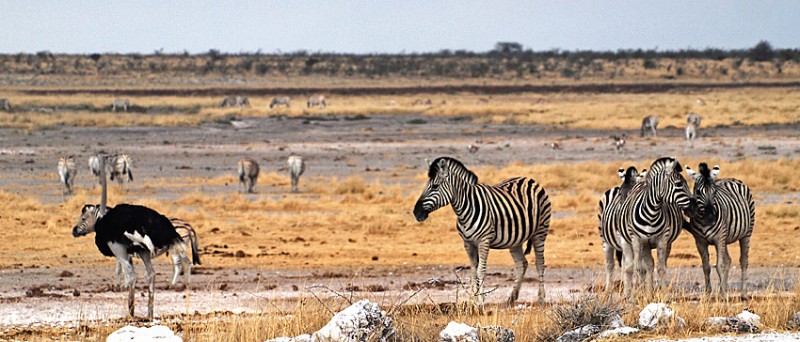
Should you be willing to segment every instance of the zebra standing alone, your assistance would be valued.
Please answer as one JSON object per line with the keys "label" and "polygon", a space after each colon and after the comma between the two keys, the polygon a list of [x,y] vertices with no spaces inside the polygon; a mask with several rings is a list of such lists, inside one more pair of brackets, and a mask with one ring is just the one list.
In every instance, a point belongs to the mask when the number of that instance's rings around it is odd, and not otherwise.
{"label": "zebra standing alone", "polygon": [[77,174],[77,169],[75,164],[74,157],[72,155],[64,157],[60,157],[58,163],[57,168],[60,178],[61,182],[64,186],[63,195],[69,195],[73,194],[73,188],[74,180]]}
{"label": "zebra standing alone", "polygon": [[126,98],[115,98],[112,102],[112,112],[116,112],[118,108],[120,108],[124,111],[127,112],[128,108],[130,107],[130,103],[128,99]]}
{"label": "zebra standing alone", "polygon": [[133,182],[132,167],[132,159],[126,154],[121,154],[110,157],[109,170],[110,168],[110,180],[114,180],[116,179],[119,185],[123,187],[123,182]]}
{"label": "zebra standing alone", "polygon": [[[515,264],[515,284],[507,303],[512,306],[518,297],[522,281],[528,265],[525,255],[530,253],[531,249],[535,250],[536,266],[539,276],[539,301],[543,302],[545,298],[544,283],[544,243],[549,230],[551,214],[551,203],[545,190],[533,179],[522,177],[508,179],[494,186],[478,183],[478,177],[458,160],[447,157],[439,157],[431,163],[428,172],[429,180],[423,192],[414,207],[414,214],[417,221],[422,222],[432,212],[450,203],[457,217],[457,230],[462,239],[472,267],[472,293],[480,307],[484,299],[483,287],[486,271],[489,249],[509,249]],[[523,252],[523,245],[527,246]]]}
{"label": "zebra standing alone", "polygon": [[605,257],[606,277],[605,289],[608,293],[612,288],[612,281],[614,269],[614,257],[621,263],[622,253],[622,247],[619,233],[622,228],[619,224],[620,213],[619,212],[620,204],[626,197],[635,184],[643,180],[646,176],[646,168],[640,173],[633,165],[626,169],[620,168],[618,171],[618,175],[623,182],[621,185],[610,189],[605,192],[598,203],[598,230],[601,238],[603,251]]}
{"label": "zebra standing alone", "polygon": [[290,97],[286,96],[277,96],[272,99],[272,100],[269,105],[270,110],[271,109],[278,106],[282,105],[286,107],[286,108],[290,108],[291,106],[291,101]]}
{"label": "zebra standing alone", "polygon": [[693,146],[693,141],[698,135],[701,121],[701,117],[697,114],[693,113],[687,113],[687,121],[686,134],[686,138],[690,143],[691,146]]}
{"label": "zebra standing alone", "polygon": [[101,157],[97,155],[93,155],[88,158],[88,166],[91,173],[97,178],[99,183],[99,178],[101,174],[100,169],[100,159]]}
{"label": "zebra standing alone", "polygon": [[290,155],[287,161],[288,167],[289,172],[291,180],[291,191],[296,193],[299,191],[298,184],[300,176],[304,173],[305,169],[305,165],[304,160],[301,156],[297,155]]}
{"label": "zebra standing alone", "polygon": [[653,162],[643,182],[636,183],[618,208],[620,233],[623,252],[624,290],[626,298],[632,294],[634,267],[643,277],[649,289],[653,286],[653,261],[650,249],[657,249],[659,281],[666,281],[666,263],[673,243],[679,235],[684,222],[681,210],[692,216],[696,207],[695,201],[682,174],[682,167],[675,158],[665,157]]}
{"label": "zebra standing alone", "polygon": [[220,107],[242,107],[247,106],[251,103],[249,103],[249,99],[245,96],[226,96],[220,104]]}
{"label": "zebra standing alone", "polygon": [[307,103],[307,107],[310,108],[315,106],[319,106],[321,108],[326,108],[326,100],[324,95],[311,95],[308,99]]}
{"label": "zebra standing alone", "polygon": [[240,189],[245,190],[249,193],[253,193],[253,189],[256,183],[257,179],[259,175],[259,167],[258,163],[254,160],[249,158],[243,158],[238,162],[237,167],[239,181],[240,185]]}
{"label": "zebra standing alone", "polygon": [[651,132],[653,137],[657,137],[657,127],[659,122],[657,117],[654,115],[649,115],[644,117],[642,121],[640,132],[640,137],[644,137],[647,131]]}
{"label": "zebra standing alone", "polygon": [[726,245],[739,241],[741,253],[740,260],[742,287],[742,298],[747,298],[746,284],[750,241],[753,232],[755,220],[755,204],[749,187],[740,180],[732,178],[718,179],[719,166],[714,166],[713,170],[709,170],[707,163],[701,163],[697,174],[687,166],[686,173],[695,180],[694,193],[697,198],[698,204],[697,215],[690,218],[690,222],[686,228],[694,237],[698,251],[701,257],[705,283],[705,292],[711,292],[710,281],[709,245],[713,244],[717,252],[717,271],[720,283],[720,294],[723,298],[727,298],[727,280],[731,262]]}

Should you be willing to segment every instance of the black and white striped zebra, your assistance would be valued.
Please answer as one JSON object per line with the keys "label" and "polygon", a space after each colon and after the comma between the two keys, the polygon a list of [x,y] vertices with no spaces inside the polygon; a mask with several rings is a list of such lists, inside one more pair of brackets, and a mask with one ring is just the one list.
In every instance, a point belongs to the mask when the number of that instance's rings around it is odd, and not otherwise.
{"label": "black and white striped zebra", "polygon": [[659,122],[658,118],[654,115],[649,115],[644,117],[642,121],[640,132],[640,137],[644,137],[649,130],[653,137],[657,137],[657,127]]}
{"label": "black and white striped zebra", "polygon": [[680,164],[675,158],[665,157],[657,160],[650,166],[644,181],[635,184],[619,207],[619,223],[623,256],[625,297],[629,297],[632,292],[634,267],[643,278],[649,289],[653,286],[653,261],[650,249],[657,249],[659,282],[666,282],[666,263],[673,243],[679,235],[684,222],[681,211],[685,211],[689,217],[695,213],[696,203],[681,172],[683,171]]}
{"label": "black and white striped zebra", "polygon": [[301,156],[297,155],[290,155],[287,160],[288,168],[291,180],[291,191],[295,193],[299,191],[298,184],[300,176],[304,173],[305,169],[305,164],[304,160]]}
{"label": "black and white striped zebra", "polygon": [[693,236],[702,261],[706,292],[711,292],[710,279],[709,245],[713,244],[717,252],[717,269],[720,285],[719,289],[722,298],[727,298],[727,280],[731,262],[726,245],[739,241],[740,249],[740,260],[742,287],[742,297],[747,299],[747,275],[750,241],[753,232],[755,220],[755,203],[749,187],[740,180],[732,178],[719,179],[719,166],[715,166],[711,171],[706,163],[700,163],[697,174],[686,165],[686,173],[695,180],[694,193],[698,202],[697,215],[690,218],[690,224],[685,227]]}
{"label": "black and white striped zebra", "polygon": [[327,102],[326,104],[326,99],[324,95],[312,95],[308,98],[307,103],[307,107],[310,108],[315,106],[319,106],[321,108],[326,108]]}
{"label": "black and white striped zebra", "polygon": [[490,249],[509,249],[515,264],[515,285],[507,302],[510,306],[516,301],[528,263],[525,255],[534,249],[536,257],[536,266],[539,276],[539,301],[543,302],[545,297],[544,284],[544,243],[549,230],[551,214],[551,203],[545,190],[533,179],[522,177],[508,179],[494,186],[480,183],[477,176],[459,161],[448,157],[440,157],[430,164],[428,173],[429,179],[423,192],[414,207],[415,218],[420,222],[425,221],[430,213],[450,203],[457,217],[457,231],[462,238],[471,263],[472,275],[472,293],[480,307],[484,302],[483,284],[485,279],[488,253]]}
{"label": "black and white striped zebra", "polygon": [[285,108],[290,108],[291,106],[291,98],[288,96],[275,96],[271,101],[269,105],[270,110],[274,107],[281,106],[281,105],[287,107]]}
{"label": "black and white striped zebra", "polygon": [[93,175],[97,178],[99,183],[99,178],[101,174],[100,165],[100,160],[101,156],[97,155],[91,155],[88,159],[88,166],[91,173]]}
{"label": "black and white striped zebra", "polygon": [[259,167],[258,163],[254,160],[250,158],[243,158],[238,162],[237,167],[238,177],[240,186],[240,190],[244,190],[248,193],[254,193],[253,189],[257,181],[259,174]]}
{"label": "black and white striped zebra", "polygon": [[116,109],[121,109],[126,112],[130,106],[130,101],[126,98],[115,98],[112,102],[112,112],[116,112],[118,110]]}
{"label": "black and white striped zebra", "polygon": [[701,118],[698,114],[689,112],[691,113],[687,113],[687,126],[685,130],[686,139],[689,141],[690,145],[693,146],[693,142],[698,136],[701,122]]}
{"label": "black and white striped zebra", "polygon": [[224,108],[225,107],[244,107],[250,105],[248,97],[244,96],[226,96],[220,104],[220,107]]}
{"label": "black and white striped zebra", "polygon": [[114,181],[116,179],[119,185],[122,186],[124,182],[132,182],[133,180],[132,170],[133,166],[132,158],[126,154],[119,154],[119,155],[110,156],[108,165],[110,172],[110,180]]}
{"label": "black and white striped zebra", "polygon": [[73,188],[74,180],[77,174],[77,169],[75,163],[74,157],[71,155],[63,157],[60,157],[57,165],[57,169],[60,179],[61,183],[64,187],[62,195],[69,195],[73,194]]}
{"label": "black and white striped zebra", "polygon": [[622,257],[622,245],[620,242],[621,238],[619,234],[622,228],[619,221],[621,203],[626,197],[635,184],[643,180],[646,175],[646,168],[640,173],[633,165],[626,169],[620,168],[618,171],[618,175],[623,182],[621,185],[610,189],[605,192],[598,203],[598,228],[602,243],[606,269],[606,276],[605,289],[609,292],[612,288],[612,281],[614,269],[614,257],[621,263]]}

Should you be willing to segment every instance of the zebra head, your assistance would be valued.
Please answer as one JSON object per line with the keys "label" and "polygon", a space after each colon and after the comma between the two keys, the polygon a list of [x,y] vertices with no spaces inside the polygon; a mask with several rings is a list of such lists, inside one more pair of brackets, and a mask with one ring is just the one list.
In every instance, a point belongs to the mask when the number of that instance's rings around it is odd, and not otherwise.
{"label": "zebra head", "polygon": [[706,163],[700,163],[698,167],[698,173],[687,166],[686,173],[695,180],[694,189],[694,194],[697,199],[697,210],[693,218],[697,219],[702,225],[710,225],[717,220],[717,212],[715,207],[716,187],[715,182],[720,170],[719,166],[715,165],[711,170]]}
{"label": "zebra head", "polygon": [[451,203],[453,199],[453,192],[459,190],[458,185],[462,181],[473,185],[477,183],[477,176],[466,168],[460,161],[447,157],[439,157],[430,164],[428,173],[429,179],[425,188],[415,205],[414,210],[415,217],[418,222],[422,222],[427,219],[428,215],[432,212]]}
{"label": "zebra head", "polygon": [[680,163],[674,158],[670,157],[665,157],[657,160],[652,164],[649,171],[646,176],[645,181],[646,185],[650,191],[654,191],[657,197],[668,203],[676,205],[679,209],[684,211],[687,216],[692,217],[696,215],[697,205],[697,201],[690,191],[688,184],[683,177],[681,173],[683,170]]}
{"label": "zebra head", "polygon": [[86,235],[95,231],[95,225],[100,216],[100,206],[96,205],[86,204],[82,209],[82,213],[78,222],[74,227],[72,231],[73,237],[78,237]]}

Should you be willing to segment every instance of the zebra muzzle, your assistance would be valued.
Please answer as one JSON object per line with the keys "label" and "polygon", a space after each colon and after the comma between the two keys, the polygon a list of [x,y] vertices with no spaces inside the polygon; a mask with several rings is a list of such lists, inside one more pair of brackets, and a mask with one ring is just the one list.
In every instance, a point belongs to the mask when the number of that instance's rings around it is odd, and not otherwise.
{"label": "zebra muzzle", "polygon": [[422,222],[426,220],[428,216],[429,212],[429,211],[425,209],[422,203],[423,202],[417,202],[417,203],[414,208],[414,215],[416,219],[418,222]]}

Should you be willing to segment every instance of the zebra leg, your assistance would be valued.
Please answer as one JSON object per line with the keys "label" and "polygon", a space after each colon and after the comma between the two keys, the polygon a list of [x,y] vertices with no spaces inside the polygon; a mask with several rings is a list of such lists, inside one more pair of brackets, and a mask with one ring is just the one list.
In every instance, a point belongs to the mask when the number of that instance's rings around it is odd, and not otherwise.
{"label": "zebra leg", "polygon": [[633,284],[633,276],[635,265],[635,258],[632,244],[626,242],[622,242],[623,254],[623,265],[622,263],[624,277],[623,278],[623,296],[626,298],[630,298],[631,296]]}
{"label": "zebra leg", "polygon": [[727,250],[727,242],[724,234],[715,244],[717,252],[717,272],[719,277],[720,295],[723,300],[727,300],[727,283],[731,259]]}
{"label": "zebra leg", "polygon": [[149,251],[143,252],[138,254],[142,260],[147,272],[146,279],[148,286],[148,306],[147,317],[149,321],[153,321],[155,280],[155,273],[154,269],[152,265],[151,255]]}
{"label": "zebra leg", "polygon": [[524,253],[522,245],[510,248],[510,253],[515,263],[515,280],[513,289],[511,294],[506,304],[510,307],[513,306],[515,302],[518,298],[522,282],[528,266],[528,262]]}
{"label": "zebra leg", "polygon": [[170,283],[170,286],[175,286],[182,270],[182,265],[183,259],[180,254],[176,252],[178,251],[173,250],[170,257],[171,257],[173,266],[173,275],[172,279]]}
{"label": "zebra leg", "polygon": [[743,238],[739,241],[741,253],[740,257],[741,277],[741,292],[742,290],[741,298],[744,300],[749,300],[749,297],[747,287],[747,272],[749,260],[750,235],[748,236]]}
{"label": "zebra leg", "polygon": [[484,302],[485,298],[485,294],[483,291],[486,273],[487,264],[488,260],[488,255],[490,248],[490,241],[494,238],[491,236],[483,239],[478,245],[478,258],[477,281],[477,290],[476,295],[477,303],[479,307],[483,307]]}
{"label": "zebra leg", "polygon": [[[658,268],[658,283],[659,287],[663,287],[667,286],[669,282],[667,278],[666,270],[670,251],[670,242],[668,237],[662,237],[658,242],[657,248]],[[651,258],[651,263],[648,268],[651,270],[653,269],[652,260],[652,255]],[[652,282],[652,272],[650,281]],[[647,254],[651,254],[649,251]]]}
{"label": "zebra leg", "polygon": [[544,279],[545,266],[544,253],[544,240],[546,236],[537,235],[533,237],[533,246],[536,259],[535,261],[537,272],[539,276],[538,298],[538,302],[542,305],[545,301],[546,295],[544,284],[545,280]]}
{"label": "zebra leg", "polygon": [[711,268],[709,258],[708,244],[706,241],[699,239],[695,239],[697,249],[700,255],[702,263],[702,268],[704,276],[705,286],[705,293],[708,294],[711,292],[710,275]]}
{"label": "zebra leg", "polygon": [[470,260],[471,272],[471,280],[470,295],[475,296],[478,292],[478,278],[477,274],[478,264],[478,251],[477,247],[470,242],[465,240],[464,245],[465,249]]}
{"label": "zebra leg", "polygon": [[614,258],[616,250],[608,244],[604,242],[603,245],[603,251],[605,258],[606,277],[605,282],[605,293],[611,293],[613,285],[612,281],[615,264],[614,266],[615,261]]}

